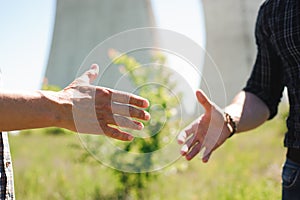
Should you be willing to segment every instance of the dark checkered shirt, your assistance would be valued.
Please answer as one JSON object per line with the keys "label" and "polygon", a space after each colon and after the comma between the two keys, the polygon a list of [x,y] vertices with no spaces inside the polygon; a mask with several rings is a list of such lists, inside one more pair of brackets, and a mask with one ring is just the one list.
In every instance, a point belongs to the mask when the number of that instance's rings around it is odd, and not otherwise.
{"label": "dark checkered shirt", "polygon": [[270,119],[276,115],[278,104],[282,96],[282,92],[285,86],[287,87],[290,106],[289,116],[287,122],[288,132],[286,133],[284,143],[286,147],[300,148],[300,0],[268,0],[263,3],[260,9],[257,20],[256,28],[255,32],[258,50],[256,61],[251,75],[244,90],[253,93],[265,102],[271,112]]}
{"label": "dark checkered shirt", "polygon": [[[9,146],[7,133],[1,133],[0,131],[0,200],[13,200],[15,199],[14,190],[14,181],[13,176],[12,163],[10,154],[10,150]],[[1,70],[0,68],[0,87],[1,85]]]}
{"label": "dark checkered shirt", "polygon": [[1,133],[0,131],[0,199],[3,200],[13,200],[15,199],[14,194],[14,183],[13,178],[12,163],[10,154],[10,150],[8,140],[7,133]]}

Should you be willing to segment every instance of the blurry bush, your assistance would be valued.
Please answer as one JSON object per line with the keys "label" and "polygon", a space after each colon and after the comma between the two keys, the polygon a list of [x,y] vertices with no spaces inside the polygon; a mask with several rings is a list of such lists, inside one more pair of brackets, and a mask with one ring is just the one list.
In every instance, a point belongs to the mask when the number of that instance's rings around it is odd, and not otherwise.
{"label": "blurry bush", "polygon": [[[125,172],[114,170],[120,184],[118,188],[118,199],[144,199],[149,195],[147,189],[148,182],[158,177],[155,174],[150,172],[155,166],[154,156],[153,152],[160,150],[165,145],[172,140],[180,125],[180,119],[176,116],[180,105],[181,95],[179,92],[175,92],[176,82],[172,78],[172,72],[169,68],[165,67],[166,58],[161,54],[157,54],[153,55],[151,65],[147,66],[141,65],[136,59],[125,54],[121,54],[114,50],[110,50],[109,55],[115,65],[119,66],[121,73],[129,79],[136,90],[136,94],[148,99],[150,103],[150,107],[146,109],[151,115],[151,120],[144,123],[145,127],[142,132],[137,132],[137,136],[132,142],[126,143],[118,143],[118,147],[123,145],[123,151],[116,151],[111,158],[113,166],[123,165],[119,169],[124,168],[124,165],[134,173]],[[128,152],[135,153],[136,156],[130,161],[121,161],[125,159]],[[163,157],[158,159],[164,159]]]}

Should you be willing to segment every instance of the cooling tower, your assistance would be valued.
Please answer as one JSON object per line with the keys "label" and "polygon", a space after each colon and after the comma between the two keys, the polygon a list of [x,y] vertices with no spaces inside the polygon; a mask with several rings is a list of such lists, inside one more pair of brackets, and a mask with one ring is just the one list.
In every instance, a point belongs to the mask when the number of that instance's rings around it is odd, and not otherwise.
{"label": "cooling tower", "polygon": [[[137,0],[79,0],[57,0],[55,24],[54,29],[51,49],[48,61],[47,70],[45,75],[48,80],[49,84],[57,85],[61,87],[65,87],[75,78],[80,66],[88,54],[99,44],[111,36],[120,32],[135,28],[153,26],[153,20],[150,0],[144,0],[141,1]],[[146,35],[142,35],[136,38],[138,40],[144,40],[146,36],[148,41],[152,40]],[[113,73],[111,79],[112,81],[116,79],[118,74],[116,70],[116,73]]]}
{"label": "cooling tower", "polygon": [[[257,13],[263,0],[202,0],[206,24],[206,49],[210,57],[207,56],[203,70],[203,78],[201,82],[201,86],[217,104],[223,107],[231,101],[235,94],[243,88],[249,76],[256,57],[256,49],[254,33]],[[219,74],[215,74],[215,64],[223,80],[225,91],[216,80]],[[215,63],[211,62],[212,59]]]}

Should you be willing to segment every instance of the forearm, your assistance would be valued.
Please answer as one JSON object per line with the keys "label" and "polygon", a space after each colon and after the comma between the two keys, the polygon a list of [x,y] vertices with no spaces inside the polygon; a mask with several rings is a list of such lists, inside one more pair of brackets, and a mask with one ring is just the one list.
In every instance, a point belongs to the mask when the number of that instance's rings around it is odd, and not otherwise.
{"label": "forearm", "polygon": [[236,123],[237,125],[237,132],[241,132],[253,129],[257,127],[263,123],[268,119],[270,114],[268,108],[264,102],[252,93],[242,91],[235,97],[230,105],[225,108],[225,111],[230,114]]}
{"label": "forearm", "polygon": [[55,126],[61,126],[62,117],[67,115],[62,114],[67,112],[65,110],[71,108],[66,108],[67,106],[62,103],[58,94],[60,93],[45,91],[5,91],[1,90],[0,93],[0,131],[23,130],[21,129],[37,128]]}

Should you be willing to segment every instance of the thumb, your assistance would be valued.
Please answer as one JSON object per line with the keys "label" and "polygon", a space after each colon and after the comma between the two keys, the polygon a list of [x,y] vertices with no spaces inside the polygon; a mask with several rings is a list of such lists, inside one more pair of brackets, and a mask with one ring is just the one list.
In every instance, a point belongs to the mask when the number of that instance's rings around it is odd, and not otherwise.
{"label": "thumb", "polygon": [[99,73],[99,66],[96,64],[92,64],[89,70],[87,71],[76,80],[78,80],[82,83],[90,84],[98,77]]}
{"label": "thumb", "polygon": [[196,92],[196,96],[199,103],[203,106],[206,111],[210,111],[212,106],[212,103],[211,102],[202,90],[197,90]]}

